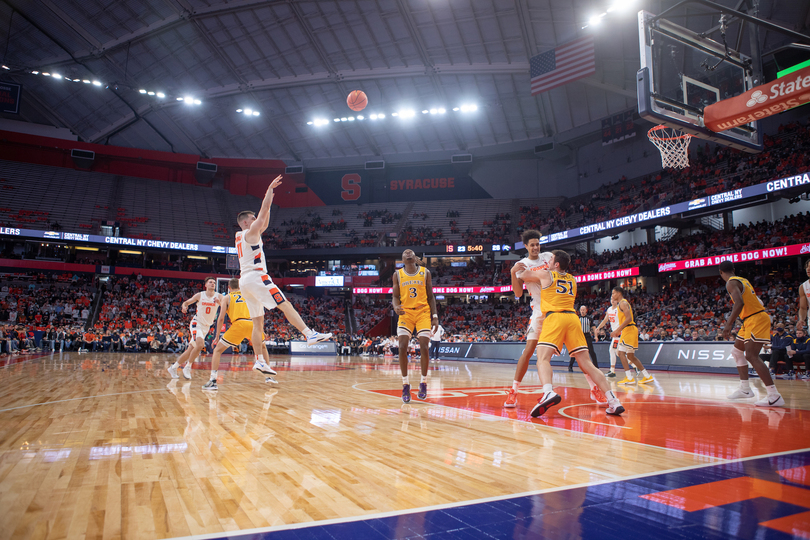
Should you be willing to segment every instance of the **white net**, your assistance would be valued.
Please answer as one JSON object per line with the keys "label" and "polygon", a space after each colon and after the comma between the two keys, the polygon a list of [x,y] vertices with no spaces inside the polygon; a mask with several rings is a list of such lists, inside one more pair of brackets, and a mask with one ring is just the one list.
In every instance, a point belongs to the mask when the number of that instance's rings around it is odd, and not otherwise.
{"label": "white net", "polygon": [[684,168],[689,167],[688,148],[692,136],[664,125],[660,125],[652,128],[648,131],[648,137],[653,144],[659,149],[662,159],[662,166],[665,168]]}

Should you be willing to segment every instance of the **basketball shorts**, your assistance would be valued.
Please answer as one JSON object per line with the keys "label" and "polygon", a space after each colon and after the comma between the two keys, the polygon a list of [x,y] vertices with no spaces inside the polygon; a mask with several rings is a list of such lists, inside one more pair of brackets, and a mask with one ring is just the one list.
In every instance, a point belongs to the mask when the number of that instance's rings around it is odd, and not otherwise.
{"label": "basketball shorts", "polygon": [[571,356],[583,350],[587,351],[587,343],[582,328],[579,317],[573,312],[551,312],[546,314],[538,340],[538,346],[541,346],[553,349],[558,356],[564,345]]}
{"label": "basketball shorts", "polygon": [[626,326],[622,331],[618,347],[618,351],[628,353],[634,353],[638,348],[638,338],[639,334],[637,326],[633,325],[634,326]]}
{"label": "basketball shorts", "polygon": [[770,343],[771,333],[771,317],[763,311],[749,316],[744,319],[740,331],[738,332],[737,339],[746,342],[750,340],[759,343]]}
{"label": "basketball shorts", "polygon": [[[244,339],[251,339],[253,328],[253,321],[241,319],[232,323],[230,327],[221,338],[221,341],[228,345],[235,347],[238,347]],[[262,333],[262,340],[266,339],[264,333]]]}
{"label": "basketball shorts", "polygon": [[527,331],[526,338],[527,341],[534,340],[538,340],[539,336],[542,332],[543,322],[545,318],[543,314],[540,310],[537,310],[532,313]]}
{"label": "basketball shorts", "polygon": [[211,325],[207,325],[202,322],[198,320],[196,314],[192,319],[189,326],[190,334],[190,338],[189,343],[193,343],[198,338],[205,340],[210,330]]}
{"label": "basketball shorts", "polygon": [[430,308],[406,309],[404,314],[399,315],[397,336],[411,336],[415,333],[420,337],[430,337],[432,320]]}
{"label": "basketball shorts", "polygon": [[274,283],[269,276],[258,271],[248,271],[240,276],[240,290],[246,302],[251,318],[262,316],[264,315],[264,309],[272,310],[286,301],[286,297]]}

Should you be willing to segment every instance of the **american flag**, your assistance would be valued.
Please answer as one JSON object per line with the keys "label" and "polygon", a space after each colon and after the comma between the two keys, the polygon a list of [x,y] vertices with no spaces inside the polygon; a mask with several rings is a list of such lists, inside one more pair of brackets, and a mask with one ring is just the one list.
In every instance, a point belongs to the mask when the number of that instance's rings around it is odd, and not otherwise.
{"label": "american flag", "polygon": [[531,94],[535,95],[588,76],[595,73],[595,67],[594,44],[592,36],[588,36],[573,41],[551,50],[530,58]]}

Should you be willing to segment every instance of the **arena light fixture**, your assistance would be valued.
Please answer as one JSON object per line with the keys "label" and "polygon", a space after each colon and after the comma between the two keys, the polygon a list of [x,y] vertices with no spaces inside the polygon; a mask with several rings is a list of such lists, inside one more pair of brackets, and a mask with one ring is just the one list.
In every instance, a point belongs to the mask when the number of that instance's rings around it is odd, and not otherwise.
{"label": "arena light fixture", "polygon": [[98,87],[102,86],[102,84],[101,82],[96,80],[91,83],[95,86],[100,86]]}
{"label": "arena light fixture", "polygon": [[362,115],[358,115],[357,118],[357,120],[363,120],[366,118]]}
{"label": "arena light fixture", "polygon": [[369,118],[372,120],[376,120],[378,118],[377,114],[371,114]]}
{"label": "arena light fixture", "polygon": [[161,98],[161,99],[166,97],[166,95],[162,92],[157,92],[156,95],[156,97]]}
{"label": "arena light fixture", "polygon": [[91,84],[91,81],[86,79],[85,79],[81,81],[85,84]]}
{"label": "arena light fixture", "polygon": [[11,69],[9,67],[5,65],[1,65],[0,67],[2,67],[2,69],[9,70]]}
{"label": "arena light fixture", "polygon": [[444,114],[446,113],[446,109],[444,108],[439,108],[438,111],[439,114]]}
{"label": "arena light fixture", "polygon": [[343,122],[349,121],[348,120],[348,118],[344,117],[342,117],[339,119]]}
{"label": "arena light fixture", "polygon": [[460,108],[459,107],[455,107],[452,109],[455,113],[456,112],[460,111]]}
{"label": "arena light fixture", "polygon": [[377,115],[378,117],[378,119],[384,119],[386,115],[381,113]]}
{"label": "arena light fixture", "polygon": [[201,105],[201,100],[197,99],[196,99],[192,102],[196,105]]}
{"label": "arena light fixture", "polygon": [[139,93],[142,94],[146,94],[147,92],[147,90],[143,89],[139,89]]}
{"label": "arena light fixture", "polygon": [[429,112],[429,110],[422,110],[422,114],[428,114]]}
{"label": "arena light fixture", "polygon": [[339,122],[341,121],[340,118],[334,118],[334,122]]}
{"label": "arena light fixture", "polygon": [[36,75],[40,73],[40,72],[35,70],[31,72],[31,73]]}
{"label": "arena light fixture", "polygon": [[146,93],[150,96],[155,96],[156,94],[154,93],[156,92],[150,91]]}
{"label": "arena light fixture", "polygon": [[307,125],[313,125],[313,121],[309,121],[308,120]]}
{"label": "arena light fixture", "polygon": [[260,116],[260,112],[258,111],[253,111],[252,115],[255,116]]}
{"label": "arena light fixture", "polygon": [[246,108],[248,109],[244,109],[244,114],[248,116],[252,115],[253,111],[252,109]]}
{"label": "arena light fixture", "polygon": [[348,116],[348,121],[351,122],[353,122],[355,119],[355,117],[351,116],[349,118]]}
{"label": "arena light fixture", "polygon": [[141,251],[125,250],[119,250],[119,253],[126,254],[141,255],[142,253]]}
{"label": "arena light fixture", "polygon": [[62,76],[60,74],[56,73],[52,73],[51,76],[52,78],[57,79],[62,79]]}

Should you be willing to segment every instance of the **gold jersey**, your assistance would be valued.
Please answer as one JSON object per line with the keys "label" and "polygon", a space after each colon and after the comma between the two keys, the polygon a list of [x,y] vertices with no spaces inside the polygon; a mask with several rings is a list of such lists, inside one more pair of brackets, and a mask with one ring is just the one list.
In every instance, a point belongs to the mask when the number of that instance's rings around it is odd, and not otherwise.
{"label": "gold jersey", "polygon": [[407,310],[423,309],[429,307],[426,290],[427,272],[426,268],[419,266],[416,274],[411,275],[406,272],[404,267],[398,270],[399,280],[400,303],[403,308]]}
{"label": "gold jersey", "polygon": [[730,279],[740,282],[743,286],[742,297],[744,306],[739,316],[744,319],[758,312],[764,311],[764,306],[754,291],[753,287],[747,279],[733,275]]}
{"label": "gold jersey", "polygon": [[232,324],[238,320],[251,320],[251,319],[247,304],[239,291],[234,292],[229,292],[229,303],[227,311],[227,314]]}
{"label": "gold jersey", "polygon": [[623,312],[620,307],[622,302],[626,304],[628,309],[630,312],[630,320],[627,326],[635,325],[634,320],[634,316],[632,308],[629,303],[626,299],[622,299],[619,303],[618,308],[619,326],[625,322],[626,318]]}
{"label": "gold jersey", "polygon": [[574,307],[577,291],[577,284],[574,276],[564,272],[551,271],[552,283],[541,290],[541,310],[544,314],[552,312],[574,312]]}

